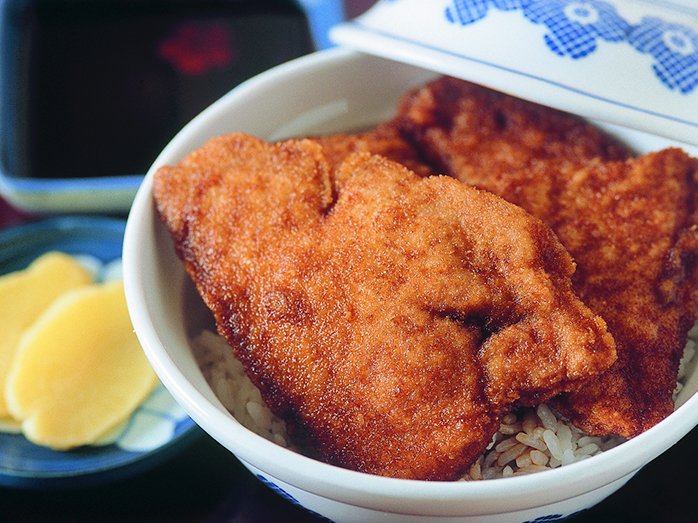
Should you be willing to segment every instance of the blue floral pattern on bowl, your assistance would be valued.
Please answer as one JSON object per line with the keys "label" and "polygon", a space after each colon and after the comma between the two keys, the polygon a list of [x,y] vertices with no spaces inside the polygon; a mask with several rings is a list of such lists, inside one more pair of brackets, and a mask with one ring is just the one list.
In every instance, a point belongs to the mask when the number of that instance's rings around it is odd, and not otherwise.
{"label": "blue floral pattern on bowl", "polygon": [[[334,521],[316,512],[305,507],[292,495],[262,474],[257,473],[256,476],[262,483],[279,495],[290,502],[305,509],[310,513],[324,521],[331,523]],[[568,520],[585,511],[581,510],[566,515],[557,513],[536,517],[535,519],[522,521],[522,523],[560,523]]]}
{"label": "blue floral pattern on bowl", "polygon": [[330,523],[334,522],[328,518],[302,505],[296,498],[280,487],[275,483],[264,476],[260,474],[256,474],[257,478],[268,487],[282,497],[292,503],[298,506],[303,508],[311,514],[319,518]]}
{"label": "blue floral pattern on bowl", "polygon": [[466,26],[474,23],[488,16],[491,7],[502,11],[521,10],[525,18],[533,23],[545,25],[550,31],[543,37],[549,49],[558,55],[579,59],[587,56],[597,49],[599,38],[609,42],[626,42],[642,53],[651,54],[655,60],[653,69],[658,79],[669,88],[684,93],[691,93],[698,85],[698,33],[686,25],[664,21],[656,17],[644,17],[639,24],[634,25],[623,19],[612,4],[599,0],[455,0],[445,10],[445,17],[449,22]]}
{"label": "blue floral pattern on bowl", "polygon": [[554,514],[538,517],[533,520],[528,520],[521,523],[560,523],[568,520],[576,516],[583,511],[578,511],[571,514],[566,515],[558,514]]}

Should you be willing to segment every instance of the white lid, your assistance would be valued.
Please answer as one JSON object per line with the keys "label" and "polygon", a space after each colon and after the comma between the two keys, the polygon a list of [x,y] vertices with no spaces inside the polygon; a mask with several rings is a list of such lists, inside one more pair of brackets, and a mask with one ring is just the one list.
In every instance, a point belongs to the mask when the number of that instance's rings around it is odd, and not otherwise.
{"label": "white lid", "polygon": [[693,0],[382,0],[360,17],[331,28],[330,37],[333,42],[365,52],[475,82],[512,95],[583,116],[648,132],[698,146],[698,3]]}

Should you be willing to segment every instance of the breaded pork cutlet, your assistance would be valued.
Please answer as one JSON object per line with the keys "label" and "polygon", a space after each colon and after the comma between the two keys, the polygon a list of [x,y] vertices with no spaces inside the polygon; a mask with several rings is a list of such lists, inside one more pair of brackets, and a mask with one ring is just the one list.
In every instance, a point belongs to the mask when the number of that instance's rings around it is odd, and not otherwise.
{"label": "breaded pork cutlet", "polygon": [[618,361],[606,373],[577,392],[557,398],[554,405],[587,433],[616,433],[630,437],[651,427],[673,412],[677,375],[689,331],[695,322],[698,305],[698,217],[696,208],[698,189],[698,162],[677,149],[668,149],[623,162],[595,163],[573,172],[560,191],[560,209],[556,216],[554,227],[559,237],[577,261],[578,269],[573,279],[578,294],[587,305],[605,319],[618,344]]}
{"label": "breaded pork cutlet", "polygon": [[573,390],[609,367],[615,359],[614,344],[603,320],[593,314],[572,292],[573,261],[549,228],[517,206],[444,176],[422,178],[398,164],[368,153],[350,155],[341,167],[331,169],[318,143],[307,140],[272,145],[246,135],[234,134],[216,138],[172,167],[162,167],[153,178],[157,210],[172,235],[177,252],[236,355],[272,410],[312,444],[323,460],[359,471],[402,478],[446,480],[458,479],[483,452],[499,425],[499,417],[516,405],[533,405],[565,390]]}
{"label": "breaded pork cutlet", "polygon": [[618,360],[608,372],[577,392],[555,399],[555,406],[588,433],[597,435],[618,434],[631,438],[656,424],[673,411],[678,366],[689,330],[695,321],[698,243],[696,209],[698,162],[675,148],[632,159],[630,152],[577,118],[459,80],[444,77],[403,97],[397,119],[406,139],[443,172],[463,182],[491,192],[522,207],[549,224],[578,265],[573,279],[575,291],[593,311],[605,319],[617,345]]}
{"label": "breaded pork cutlet", "polygon": [[584,165],[591,159],[624,160],[632,156],[631,151],[624,145],[606,135],[586,121],[570,114],[526,101],[465,81],[448,77],[440,77],[424,86],[405,93],[398,103],[397,117],[389,124],[397,129],[401,137],[438,172],[456,173],[469,182],[481,180],[485,182],[542,164],[555,165],[562,169]]}
{"label": "breaded pork cutlet", "polygon": [[354,153],[368,153],[381,156],[401,164],[421,176],[425,176],[437,174],[431,167],[422,161],[417,152],[408,141],[404,139],[395,123],[389,120],[363,132],[353,133],[343,133],[331,135],[311,136],[309,138],[319,143],[323,149],[323,154],[330,166],[338,168],[348,156]]}

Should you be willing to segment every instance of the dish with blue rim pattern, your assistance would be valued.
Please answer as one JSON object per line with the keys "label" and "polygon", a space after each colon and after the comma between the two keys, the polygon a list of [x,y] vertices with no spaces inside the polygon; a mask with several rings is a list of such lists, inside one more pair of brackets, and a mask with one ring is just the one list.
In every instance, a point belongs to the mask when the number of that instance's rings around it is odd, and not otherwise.
{"label": "dish with blue rim pattern", "polygon": [[[20,434],[0,433],[0,485],[24,488],[42,488],[79,486],[120,479],[145,470],[165,460],[194,440],[201,432],[161,383],[127,421],[100,444],[67,451],[56,451],[30,443]],[[78,216],[54,218],[16,226],[0,231],[0,274],[22,269],[40,255],[51,250],[57,250],[93,261],[97,269],[108,270],[120,261],[125,224],[123,220],[101,217]]]}

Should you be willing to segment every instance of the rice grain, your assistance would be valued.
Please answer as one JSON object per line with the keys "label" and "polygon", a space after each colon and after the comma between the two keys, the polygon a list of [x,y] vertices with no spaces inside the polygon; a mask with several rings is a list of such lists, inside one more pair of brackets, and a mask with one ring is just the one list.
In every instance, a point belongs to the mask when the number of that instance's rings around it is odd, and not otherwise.
{"label": "rice grain", "polygon": [[[494,434],[484,454],[473,463],[462,480],[477,481],[535,473],[565,465],[596,455],[622,443],[622,438],[589,436],[575,427],[546,404],[541,404],[536,407],[507,413],[501,417],[499,432]],[[263,401],[260,393],[245,374],[242,364],[235,359],[230,348],[223,338],[210,331],[203,331],[194,341],[195,356],[205,378],[220,401],[241,424],[273,442],[300,452],[301,450],[291,444],[284,421],[273,415]],[[691,330],[679,374],[681,380],[692,367],[697,350],[698,326]]]}

